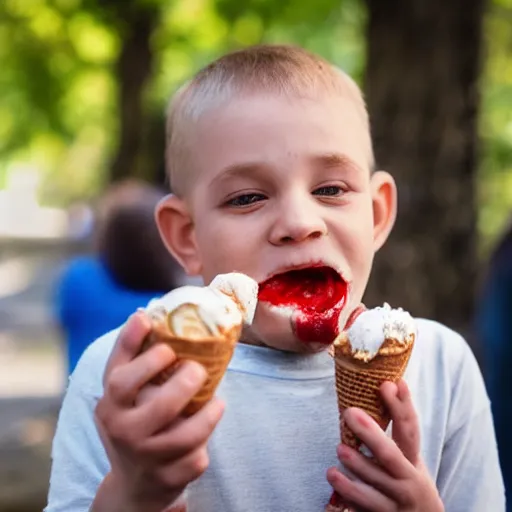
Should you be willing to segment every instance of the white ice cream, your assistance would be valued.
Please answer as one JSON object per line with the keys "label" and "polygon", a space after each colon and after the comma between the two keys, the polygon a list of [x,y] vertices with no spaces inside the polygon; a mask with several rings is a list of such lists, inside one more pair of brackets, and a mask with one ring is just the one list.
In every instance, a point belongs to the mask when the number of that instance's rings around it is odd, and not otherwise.
{"label": "white ice cream", "polygon": [[386,303],[383,307],[379,307],[367,310],[360,314],[352,325],[348,330],[347,334],[352,350],[364,352],[368,354],[370,358],[376,355],[381,346],[386,339],[394,339],[403,344],[412,334],[416,334],[416,328],[414,320],[410,314],[402,309],[393,309]]}
{"label": "white ice cream", "polygon": [[[201,318],[214,335],[219,335],[219,328],[228,329],[233,326],[243,323],[250,324],[254,318],[257,302],[258,286],[256,282],[244,274],[236,273],[230,273],[217,276],[210,285],[205,287],[185,286],[175,289],[160,298],[151,301],[146,309],[150,315],[163,316],[184,304],[193,304],[198,306]],[[241,307],[231,298],[234,294]]]}
{"label": "white ice cream", "polygon": [[251,324],[254,318],[258,299],[258,283],[245,274],[239,273],[229,273],[227,274],[220,274],[214,278],[209,287],[215,290],[218,290],[230,296],[234,295],[242,306],[243,321],[247,324]]}

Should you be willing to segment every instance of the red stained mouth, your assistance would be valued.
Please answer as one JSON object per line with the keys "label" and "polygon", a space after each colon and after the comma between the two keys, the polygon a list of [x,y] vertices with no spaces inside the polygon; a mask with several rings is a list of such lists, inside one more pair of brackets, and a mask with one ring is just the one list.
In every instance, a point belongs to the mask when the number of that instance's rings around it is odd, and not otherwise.
{"label": "red stained mouth", "polygon": [[275,276],[260,285],[259,294],[259,300],[276,306],[287,307],[292,307],[300,313],[296,319],[295,328],[298,338],[305,342],[312,342],[330,344],[338,334],[338,317],[346,301],[348,285],[334,269],[324,266],[289,271]]}
{"label": "red stained mouth", "polygon": [[293,270],[274,276],[260,285],[259,300],[271,303],[276,306],[293,306],[306,313],[312,313],[330,309],[339,303],[346,295],[346,284],[334,269],[327,267],[314,267],[305,269]]}

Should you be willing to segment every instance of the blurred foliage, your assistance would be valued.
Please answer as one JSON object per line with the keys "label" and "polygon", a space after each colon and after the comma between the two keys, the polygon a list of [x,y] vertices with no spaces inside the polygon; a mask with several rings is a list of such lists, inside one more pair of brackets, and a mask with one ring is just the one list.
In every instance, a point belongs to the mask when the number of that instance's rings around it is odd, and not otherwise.
{"label": "blurred foliage", "polygon": [[108,178],[108,163],[114,149],[119,128],[115,66],[122,42],[128,12],[146,7],[158,9],[159,22],[151,39],[156,64],[153,79],[145,98],[147,111],[163,111],[171,93],[198,69],[226,50],[263,41],[297,42],[323,54],[357,74],[362,71],[364,50],[362,40],[363,12],[358,0],[345,0],[341,10],[338,0],[321,0],[316,4],[309,2],[257,0],[241,3],[234,0],[52,0],[1,0],[0,5],[0,92],[4,101],[0,107],[0,187],[9,172],[15,172],[21,167],[34,169],[43,175],[43,201],[60,205],[98,193]]}
{"label": "blurred foliage", "polygon": [[512,0],[494,0],[491,10],[485,21],[485,36],[486,52],[484,62],[485,66],[481,84],[482,92],[482,104],[480,130],[482,141],[482,156],[478,179],[479,207],[479,231],[482,236],[481,252],[484,256],[491,248],[508,223],[512,221]]}
{"label": "blurred foliage", "polygon": [[[144,95],[145,108],[150,112],[162,112],[171,93],[195,71],[212,59],[227,50],[264,41],[297,43],[323,55],[359,79],[363,73],[365,49],[364,32],[365,17],[364,2],[357,0],[246,0],[242,2],[235,0],[1,0],[0,5],[0,96],[0,188],[10,173],[29,167],[42,175],[42,198],[45,203],[60,205],[96,194],[108,180],[108,165],[117,142],[119,120],[115,66],[131,14],[143,8],[157,12],[158,20],[151,41],[154,58],[153,78]],[[512,118],[510,104],[512,95],[512,0],[495,0],[486,20],[487,55],[482,83],[483,107],[481,118],[481,133],[484,143],[479,178],[480,230],[484,237],[484,248],[489,246],[503,225],[512,206]]]}

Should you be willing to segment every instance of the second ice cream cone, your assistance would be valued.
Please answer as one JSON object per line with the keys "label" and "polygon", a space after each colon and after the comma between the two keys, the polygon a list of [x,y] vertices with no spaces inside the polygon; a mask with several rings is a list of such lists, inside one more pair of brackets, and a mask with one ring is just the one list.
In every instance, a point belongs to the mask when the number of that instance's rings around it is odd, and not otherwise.
{"label": "second ice cream cone", "polygon": [[[335,362],[335,378],[340,422],[341,440],[343,444],[357,450],[361,448],[362,442],[347,425],[343,418],[344,412],[351,407],[358,407],[372,417],[383,430],[387,429],[391,419],[381,397],[380,389],[383,383],[387,381],[396,383],[403,377],[412,352],[416,334],[413,318],[401,309],[393,310],[387,304],[382,308],[362,311],[354,321],[350,328],[336,339],[333,346],[333,355]],[[334,492],[325,512],[354,512],[354,508],[343,500],[341,496]]]}
{"label": "second ice cream cone", "polygon": [[340,416],[341,433],[342,443],[352,447],[358,449],[361,443],[348,428],[342,419],[343,412],[350,407],[357,407],[362,409],[366,412],[385,430],[390,422],[390,417],[381,399],[380,388],[385,381],[396,382],[402,378],[411,355],[414,341],[414,334],[405,345],[393,339],[386,339],[378,353],[370,360],[366,360],[353,355],[347,336],[343,334],[334,347],[337,397]]}

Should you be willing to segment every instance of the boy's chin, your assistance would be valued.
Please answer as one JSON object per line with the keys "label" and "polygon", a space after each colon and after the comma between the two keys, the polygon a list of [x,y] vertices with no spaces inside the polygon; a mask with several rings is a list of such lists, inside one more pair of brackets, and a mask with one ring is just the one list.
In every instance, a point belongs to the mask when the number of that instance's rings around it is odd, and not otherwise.
{"label": "boy's chin", "polygon": [[275,349],[285,351],[301,353],[317,353],[329,348],[330,344],[319,343],[317,342],[310,343],[299,340],[294,331],[292,324],[292,315],[285,312],[279,311],[276,308],[263,306],[259,303],[252,326],[245,329],[242,337],[242,341],[248,344],[264,346]]}

